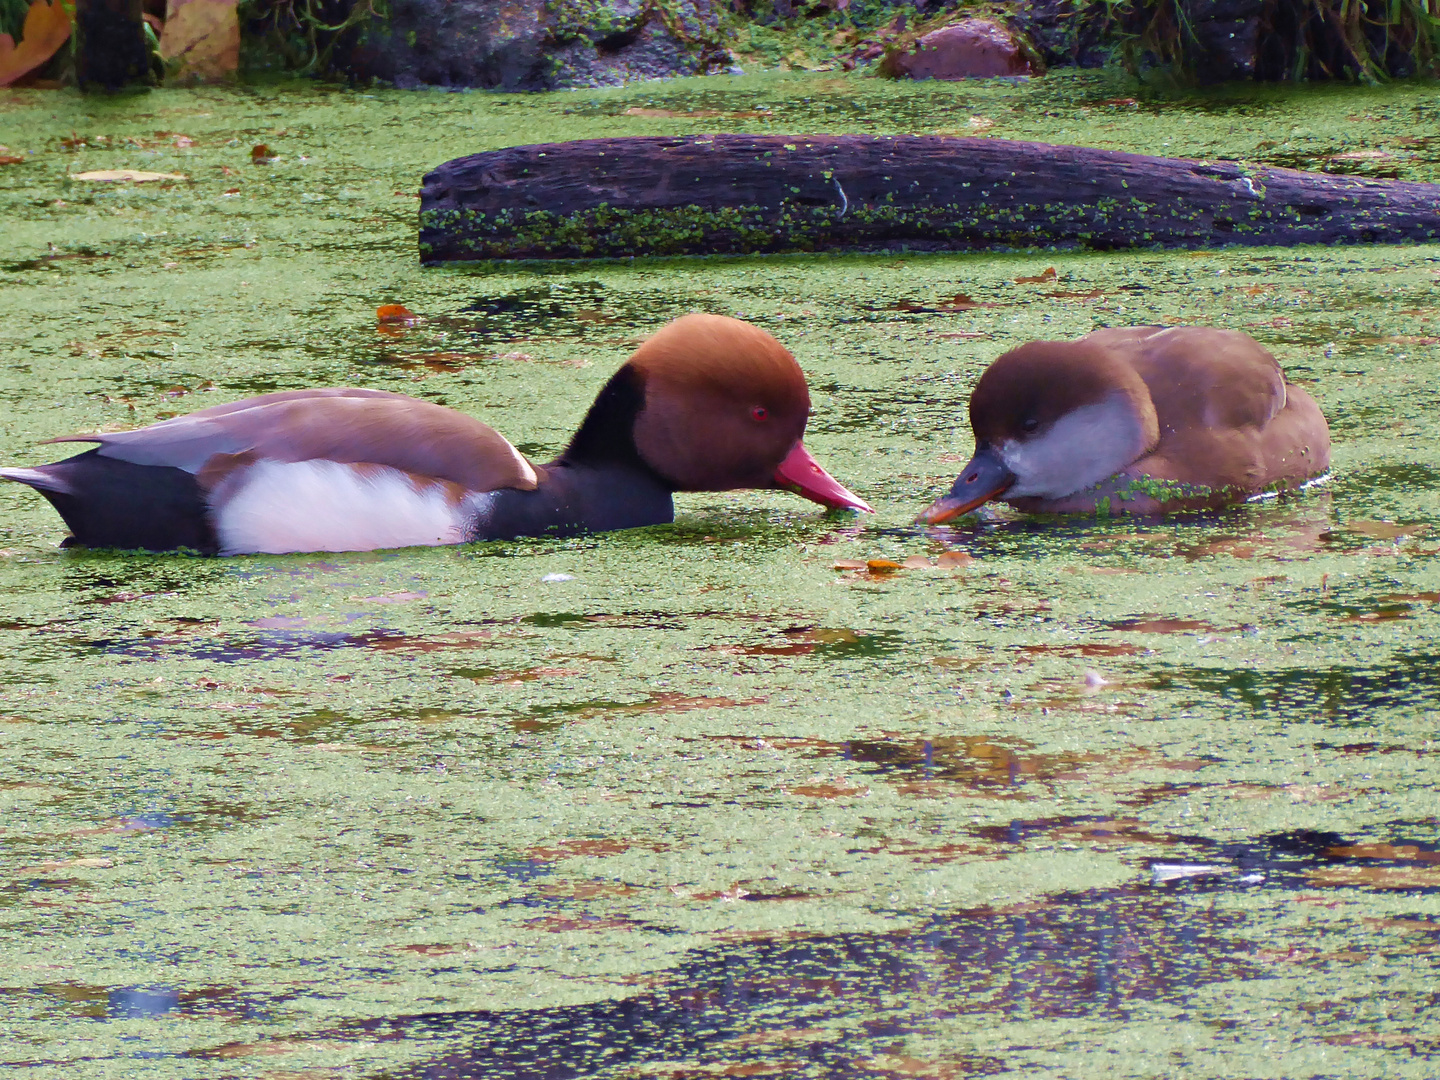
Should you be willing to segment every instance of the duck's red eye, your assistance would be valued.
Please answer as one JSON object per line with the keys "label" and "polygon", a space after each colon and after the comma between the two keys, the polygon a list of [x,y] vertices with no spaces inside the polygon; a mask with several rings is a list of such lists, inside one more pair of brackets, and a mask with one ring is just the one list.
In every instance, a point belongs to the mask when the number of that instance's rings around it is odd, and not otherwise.
{"label": "duck's red eye", "polygon": [[762,406],[754,406],[751,411],[752,418],[757,421],[765,421],[768,417],[768,410]]}

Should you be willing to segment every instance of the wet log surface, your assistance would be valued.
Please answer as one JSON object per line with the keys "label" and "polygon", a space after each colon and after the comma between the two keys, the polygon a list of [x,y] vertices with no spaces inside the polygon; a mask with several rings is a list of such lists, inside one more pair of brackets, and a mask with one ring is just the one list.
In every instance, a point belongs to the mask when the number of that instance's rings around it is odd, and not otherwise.
{"label": "wet log surface", "polygon": [[974,251],[1033,247],[1122,248],[1423,242],[1440,237],[1440,185],[1370,179],[996,139],[928,137],[724,135],[601,139],[508,148],[455,159],[426,174],[422,190],[420,249],[422,260],[560,259],[835,250]]}

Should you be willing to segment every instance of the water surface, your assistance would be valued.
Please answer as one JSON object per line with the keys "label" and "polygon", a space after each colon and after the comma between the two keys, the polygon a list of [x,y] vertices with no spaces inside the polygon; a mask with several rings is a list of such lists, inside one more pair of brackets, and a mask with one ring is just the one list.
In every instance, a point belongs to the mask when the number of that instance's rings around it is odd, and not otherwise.
{"label": "water surface", "polygon": [[[557,452],[606,378],[646,333],[691,309],[745,316],[783,339],[808,373],[816,406],[806,443],[879,514],[827,517],[785,492],[682,496],[675,526],[591,538],[382,553],[216,559],[59,551],[61,522],[31,491],[0,487],[1,1061],[25,1076],[507,1077],[1433,1076],[1440,1037],[1434,994],[1440,911],[1436,802],[1440,247],[696,260],[420,270],[413,231],[420,174],[446,158],[494,146],[592,135],[702,130],[967,132],[1437,180],[1437,88],[1243,89],[1171,101],[1102,75],[1062,74],[1027,85],[893,86],[859,78],[760,76],[511,98],[277,86],[89,101],[62,92],[0,91],[0,140],[28,160],[0,168],[0,289],[0,460],[28,465],[55,456],[39,439],[154,419],[267,390],[345,383],[404,391],[475,413],[537,458]],[[1139,322],[1227,324],[1255,334],[1324,405],[1335,436],[1335,479],[1321,494],[1160,522],[1031,522],[1012,516],[924,535],[908,524],[970,453],[965,398],[982,367],[1014,343]],[[89,185],[66,174],[118,167],[185,175],[171,184]],[[974,559],[883,573],[834,568],[839,560],[934,558],[948,550]],[[422,316],[413,328],[377,327],[374,307],[398,301]]]}

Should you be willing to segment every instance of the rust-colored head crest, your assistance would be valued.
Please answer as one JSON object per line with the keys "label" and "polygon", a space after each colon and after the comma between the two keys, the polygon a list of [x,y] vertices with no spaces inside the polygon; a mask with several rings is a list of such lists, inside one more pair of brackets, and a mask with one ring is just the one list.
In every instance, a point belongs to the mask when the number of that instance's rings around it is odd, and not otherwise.
{"label": "rust-colored head crest", "polygon": [[639,347],[627,364],[641,376],[646,402],[633,427],[636,447],[649,465],[681,490],[723,490],[731,488],[773,486],[775,470],[803,435],[811,403],[804,375],[790,352],[767,332],[742,320],[707,314],[691,314],[669,323]]}

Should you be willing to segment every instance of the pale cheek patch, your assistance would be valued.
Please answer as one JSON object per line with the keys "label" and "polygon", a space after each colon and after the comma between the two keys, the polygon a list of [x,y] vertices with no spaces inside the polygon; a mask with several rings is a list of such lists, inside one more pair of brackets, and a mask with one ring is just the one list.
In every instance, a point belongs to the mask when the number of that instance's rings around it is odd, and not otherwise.
{"label": "pale cheek patch", "polygon": [[321,460],[287,463],[263,460],[248,468],[233,487],[226,485],[212,509],[221,554],[353,551],[461,543],[466,510],[449,497],[441,484],[418,484],[409,474],[389,467],[368,465],[356,466]]}
{"label": "pale cheek patch", "polygon": [[1105,401],[1081,407],[1062,416],[1043,435],[1024,441],[1007,441],[996,448],[1004,464],[1018,478],[1005,497],[1041,496],[1055,499],[1086,489],[1119,472],[1146,451],[1141,423],[1125,397],[1114,394]]}

